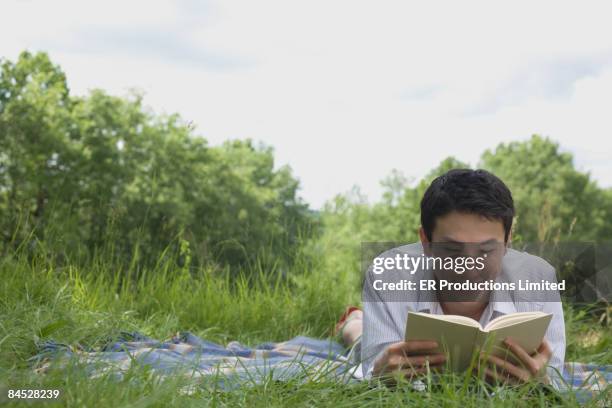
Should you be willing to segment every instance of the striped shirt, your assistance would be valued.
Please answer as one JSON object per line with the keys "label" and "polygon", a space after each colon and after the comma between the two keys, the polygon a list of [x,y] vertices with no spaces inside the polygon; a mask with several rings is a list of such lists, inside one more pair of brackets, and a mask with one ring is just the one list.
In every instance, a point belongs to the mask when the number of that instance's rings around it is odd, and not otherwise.
{"label": "striped shirt", "polygon": [[[404,340],[408,311],[423,312],[434,314],[444,314],[440,304],[433,298],[418,290],[406,291],[401,301],[385,301],[372,285],[373,281],[378,275],[373,274],[371,265],[365,277],[362,296],[364,313],[363,332],[361,343],[361,357],[364,377],[371,378],[374,362],[390,344]],[[492,320],[503,315],[519,312],[529,312],[540,311],[552,314],[552,319],[545,335],[552,349],[552,356],[549,362],[548,372],[552,379],[557,378],[555,370],[562,372],[566,345],[563,311],[559,298],[555,301],[533,298],[526,300],[513,296],[511,301],[495,301],[495,291],[493,297],[483,312],[480,323],[483,327]],[[508,276],[528,276],[531,282],[543,280],[555,281],[555,270],[549,263],[539,257],[509,248],[502,260],[502,273]],[[423,247],[419,242],[392,249],[380,255],[382,257],[393,257],[397,254],[406,254],[417,257],[423,255]],[[415,274],[405,273],[403,279],[418,281],[432,275],[430,270],[419,269]]]}

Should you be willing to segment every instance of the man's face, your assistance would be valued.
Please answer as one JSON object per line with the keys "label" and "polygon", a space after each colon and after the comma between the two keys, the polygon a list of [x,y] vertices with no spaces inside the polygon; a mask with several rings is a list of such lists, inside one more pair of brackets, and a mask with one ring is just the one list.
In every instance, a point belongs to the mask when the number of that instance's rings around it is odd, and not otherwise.
{"label": "man's face", "polygon": [[426,255],[443,258],[449,258],[470,257],[475,259],[479,257],[484,265],[480,270],[475,267],[467,269],[462,273],[435,268],[434,273],[438,279],[445,279],[450,281],[461,282],[468,280],[472,282],[477,282],[496,278],[501,271],[501,264],[505,249],[504,239],[505,235],[504,227],[501,220],[489,219],[483,216],[467,213],[462,213],[454,211],[436,219],[431,242],[428,242],[423,230],[420,231],[421,239],[426,246]]}

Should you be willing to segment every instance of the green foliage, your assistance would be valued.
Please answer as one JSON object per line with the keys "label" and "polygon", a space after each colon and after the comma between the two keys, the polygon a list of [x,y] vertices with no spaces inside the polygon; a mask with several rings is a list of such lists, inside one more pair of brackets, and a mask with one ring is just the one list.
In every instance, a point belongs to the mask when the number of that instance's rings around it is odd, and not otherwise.
{"label": "green foliage", "polygon": [[[612,238],[612,225],[609,221],[612,216],[612,189],[601,189],[588,175],[575,169],[571,155],[560,151],[558,144],[534,134],[531,140],[500,145],[493,151],[484,151],[479,166],[494,173],[508,185],[513,194],[517,214],[513,232],[513,242],[518,245],[527,242],[555,242],[571,240],[579,242],[607,242]],[[385,188],[381,201],[370,204],[356,186],[350,193],[338,195],[326,205],[322,217],[325,230],[323,240],[336,242],[338,256],[355,261],[359,258],[357,244],[367,241],[415,242],[420,224],[420,200],[427,187],[434,178],[453,168],[470,168],[471,166],[450,156],[444,160],[418,183],[414,184],[395,169],[382,183]]]}
{"label": "green foliage", "polygon": [[287,166],[275,170],[272,148],[254,145],[250,140],[228,142],[218,147],[210,147],[178,115],[158,116],[143,108],[141,95],[132,94],[125,98],[113,97],[97,89],[83,97],[70,97],[64,73],[44,53],[32,54],[23,52],[16,63],[3,60],[0,81],[0,222],[4,235],[1,243],[3,252],[14,250],[26,241],[34,249],[46,248],[52,256],[89,258],[111,244],[113,256],[130,263],[132,254],[138,253],[138,264],[145,264],[173,244],[172,252],[180,249],[174,244],[182,239],[189,240],[193,263],[202,264],[215,262],[221,265],[239,266],[259,259],[264,248],[275,253],[275,260],[290,264],[295,253],[298,236],[311,232],[311,216],[306,206],[297,195],[298,183]]}
{"label": "green foliage", "polygon": [[31,227],[40,238],[43,234],[43,226],[47,201],[72,190],[74,186],[72,179],[59,176],[65,169],[65,158],[71,157],[73,153],[70,143],[71,130],[69,124],[71,106],[65,77],[59,67],[53,65],[44,54],[32,55],[26,52],[21,55],[18,64],[4,62],[1,67],[0,84],[0,188],[1,227],[6,242],[18,227],[19,218],[13,215],[17,208],[23,209],[33,215]]}
{"label": "green foliage", "polygon": [[491,171],[503,180],[511,189],[516,205],[517,217],[515,231],[515,240],[530,242],[541,242],[570,240],[579,241],[595,241],[608,240],[612,237],[609,220],[612,213],[612,202],[610,198],[610,189],[604,190],[599,188],[589,175],[574,169],[572,155],[561,151],[558,144],[534,134],[531,139],[525,142],[514,142],[499,145],[494,151],[487,151],[482,154],[480,166]]}
{"label": "green foliage", "polygon": [[[469,406],[575,406],[575,395],[546,392],[533,386],[492,390],[476,380],[467,383],[464,377],[448,375],[424,392],[415,391],[407,382],[396,389],[373,383],[346,385],[335,382],[270,382],[229,392],[215,390],[200,380],[196,384],[179,375],[162,380],[145,367],[132,367],[122,380],[115,379],[111,372],[96,378],[89,378],[86,366],[76,364],[41,375],[34,372],[28,359],[38,352],[37,346],[41,341],[53,339],[65,344],[98,347],[112,339],[122,331],[139,331],[154,338],[165,339],[180,330],[188,330],[207,339],[222,343],[235,339],[251,346],[266,341],[282,341],[297,335],[328,336],[354,289],[337,277],[322,271],[323,259],[315,260],[300,253],[288,277],[265,273],[262,269],[245,270],[233,277],[206,267],[189,273],[166,257],[161,257],[134,280],[130,269],[120,269],[103,258],[86,266],[60,264],[38,255],[31,259],[19,253],[0,258],[0,403],[6,403],[7,389],[59,389],[62,393],[57,406],[187,406],[191,405],[306,406],[351,406],[360,405],[383,406],[412,404],[419,406],[451,406],[463,403]],[[566,307],[565,311],[568,334],[568,360],[612,364],[609,323],[595,321],[589,314]],[[608,390],[589,404],[596,407],[611,395]],[[183,242],[183,253],[189,251]]]}

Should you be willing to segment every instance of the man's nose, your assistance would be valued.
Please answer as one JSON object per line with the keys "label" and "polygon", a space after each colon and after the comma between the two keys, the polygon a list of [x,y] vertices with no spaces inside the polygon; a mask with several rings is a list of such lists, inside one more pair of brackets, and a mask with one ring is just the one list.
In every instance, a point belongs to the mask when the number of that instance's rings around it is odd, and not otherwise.
{"label": "man's nose", "polygon": [[481,256],[481,251],[480,247],[476,244],[471,244],[467,243],[469,244],[465,244],[463,248],[462,253],[464,257],[469,257],[474,259],[480,256]]}

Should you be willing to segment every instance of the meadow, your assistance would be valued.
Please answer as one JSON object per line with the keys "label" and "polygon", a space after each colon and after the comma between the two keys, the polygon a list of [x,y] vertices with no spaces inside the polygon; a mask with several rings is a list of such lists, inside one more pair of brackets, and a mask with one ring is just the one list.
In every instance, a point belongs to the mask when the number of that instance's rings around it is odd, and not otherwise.
{"label": "meadow", "polygon": [[[71,95],[65,72],[44,53],[23,51],[15,61],[0,58],[0,403],[31,405],[6,398],[9,389],[60,389],[60,399],[39,404],[47,406],[193,406],[389,406],[401,404],[489,406],[576,405],[574,395],[558,395],[532,386],[494,391],[475,380],[450,375],[420,393],[404,383],[395,388],[365,383],[342,385],[332,382],[280,383],[268,382],[228,392],[203,387],[190,395],[181,392],[186,385],[180,377],[161,379],[146,367],[133,367],[120,382],[107,375],[91,380],[79,364],[42,375],[34,373],[31,360],[42,342],[52,339],[63,344],[97,347],[125,331],[137,331],[160,340],[184,330],[223,344],[233,339],[252,346],[264,341],[283,341],[297,335],[327,338],[346,306],[360,304],[360,245],[364,242],[416,242],[421,198],[432,179],[453,168],[484,168],[499,176],[511,189],[517,213],[513,226],[513,243],[609,242],[612,235],[612,188],[604,188],[573,165],[573,156],[551,139],[534,134],[527,140],[504,143],[483,152],[478,163],[465,163],[449,155],[421,179],[415,180],[395,169],[382,181],[383,195],[372,202],[357,187],[330,198],[321,209],[312,209],[300,196],[300,182],[288,164],[276,164],[273,147],[248,139],[232,140],[213,146],[178,114],[158,114],[144,104],[143,95],[136,92],[117,97],[97,88],[84,95]],[[587,305],[566,304],[567,360],[612,365],[612,312],[607,299]],[[610,388],[590,404],[605,406],[612,392]]]}
{"label": "meadow", "polygon": [[[59,389],[61,393],[59,400],[37,403],[46,406],[237,406],[391,406],[399,404],[453,406],[574,406],[577,402],[572,394],[560,395],[529,386],[494,393],[486,384],[456,376],[448,376],[425,392],[414,391],[409,384],[400,384],[397,388],[365,383],[346,385],[331,382],[281,383],[272,381],[227,392],[203,387],[188,395],[180,391],[190,383],[180,377],[161,379],[145,367],[134,367],[120,382],[107,375],[91,380],[79,364],[42,375],[34,373],[30,358],[34,355],[41,340],[51,338],[66,344],[96,346],[122,331],[138,331],[155,338],[164,339],[178,331],[188,330],[207,339],[224,344],[230,340],[238,340],[251,346],[264,341],[282,341],[297,335],[307,335],[320,338],[330,336],[333,326],[346,304],[359,302],[358,280],[325,270],[325,260],[316,261],[304,254],[287,276],[254,266],[237,277],[221,270],[180,268],[171,260],[161,261],[149,269],[125,268],[104,261],[102,255],[88,265],[58,264],[52,256],[32,258],[16,253],[2,257],[0,264],[0,305],[2,316],[0,326],[0,386],[4,398],[8,389]],[[612,329],[609,322],[600,318],[605,309],[566,307],[567,360],[612,364]],[[612,389],[590,403],[601,407],[610,401]],[[8,405],[30,405],[12,400]]]}

